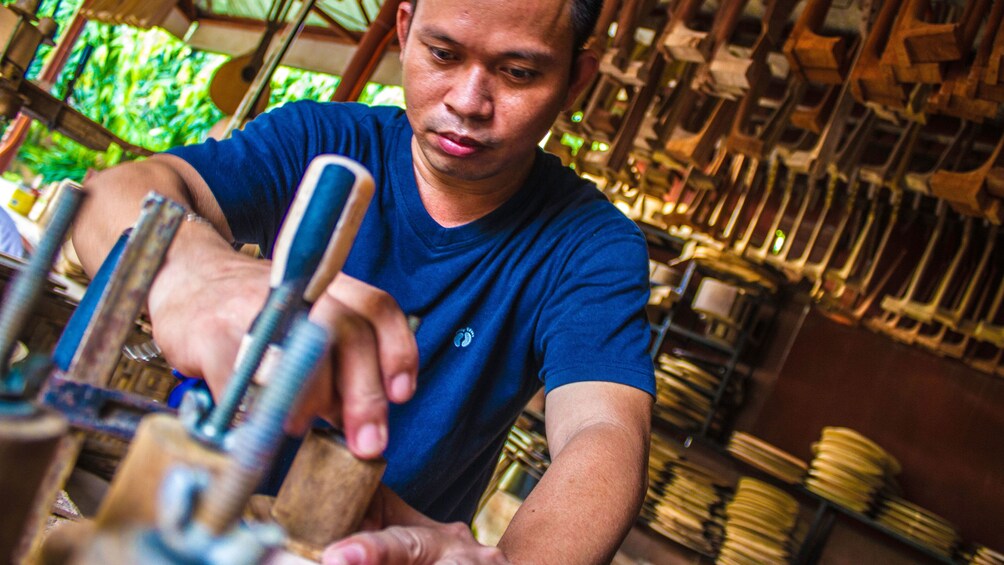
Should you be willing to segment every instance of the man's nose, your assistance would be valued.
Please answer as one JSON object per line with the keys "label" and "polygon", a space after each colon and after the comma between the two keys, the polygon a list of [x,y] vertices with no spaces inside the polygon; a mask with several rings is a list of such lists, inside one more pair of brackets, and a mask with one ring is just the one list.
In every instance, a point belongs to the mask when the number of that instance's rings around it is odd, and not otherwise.
{"label": "man's nose", "polygon": [[463,118],[474,120],[486,120],[492,117],[493,111],[493,103],[490,82],[491,78],[484,68],[478,65],[470,65],[459,69],[447,94],[444,102],[454,113]]}

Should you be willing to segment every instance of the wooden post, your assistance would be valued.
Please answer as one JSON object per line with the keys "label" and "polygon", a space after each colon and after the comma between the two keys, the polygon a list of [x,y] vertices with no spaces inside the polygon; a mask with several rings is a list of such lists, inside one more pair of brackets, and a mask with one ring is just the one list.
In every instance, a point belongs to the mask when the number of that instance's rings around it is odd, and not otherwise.
{"label": "wooden post", "polygon": [[381,7],[380,11],[360,41],[352,58],[342,76],[341,80],[330,101],[343,102],[357,100],[364,86],[371,76],[382,57],[387,47],[394,38],[396,33],[395,23],[398,6],[405,0],[385,0]]}
{"label": "wooden post", "polygon": [[[38,80],[46,91],[50,89],[67,62],[74,46],[79,38],[87,21],[78,8],[58,45],[42,69]],[[0,172],[7,170],[13,161],[27,134],[32,119],[22,112],[9,126],[0,144]]]}

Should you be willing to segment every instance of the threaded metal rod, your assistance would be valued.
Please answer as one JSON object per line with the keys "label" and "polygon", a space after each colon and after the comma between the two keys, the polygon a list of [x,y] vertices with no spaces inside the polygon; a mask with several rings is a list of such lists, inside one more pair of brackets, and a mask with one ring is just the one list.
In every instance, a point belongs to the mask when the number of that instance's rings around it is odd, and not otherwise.
{"label": "threaded metal rod", "polygon": [[304,386],[316,369],[327,349],[329,332],[301,316],[295,323],[284,345],[284,351],[275,373],[264,390],[246,424],[236,430],[235,447],[230,456],[231,463],[211,488],[197,511],[195,520],[217,536],[228,531],[240,517],[246,503],[270,467],[273,458],[284,436],[283,425]]}
{"label": "threaded metal rod", "polygon": [[227,384],[220,402],[213,408],[199,433],[205,440],[221,445],[223,436],[227,431],[245,393],[269,345],[275,337],[280,325],[290,312],[290,308],[296,298],[297,288],[293,285],[281,285],[271,292],[266,303],[249,334],[250,338],[246,350],[241,354],[233,373]]}
{"label": "threaded metal rod", "polygon": [[67,181],[62,188],[60,196],[54,202],[55,209],[51,218],[49,225],[29,261],[12,282],[4,298],[0,316],[0,375],[6,376],[8,370],[7,363],[32,310],[41,294],[50,269],[65,239],[71,224],[83,201],[85,194],[80,186]]}

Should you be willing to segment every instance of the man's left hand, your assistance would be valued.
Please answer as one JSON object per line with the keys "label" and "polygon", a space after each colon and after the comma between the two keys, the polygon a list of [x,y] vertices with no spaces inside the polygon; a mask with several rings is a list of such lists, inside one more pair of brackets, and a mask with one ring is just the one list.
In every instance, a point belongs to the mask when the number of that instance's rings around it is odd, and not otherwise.
{"label": "man's left hand", "polygon": [[323,565],[366,565],[399,564],[403,565],[464,564],[488,564],[505,565],[509,562],[498,548],[481,545],[474,538],[469,528],[462,523],[438,524],[430,526],[394,526],[380,531],[359,533],[330,546],[325,550],[322,560]]}

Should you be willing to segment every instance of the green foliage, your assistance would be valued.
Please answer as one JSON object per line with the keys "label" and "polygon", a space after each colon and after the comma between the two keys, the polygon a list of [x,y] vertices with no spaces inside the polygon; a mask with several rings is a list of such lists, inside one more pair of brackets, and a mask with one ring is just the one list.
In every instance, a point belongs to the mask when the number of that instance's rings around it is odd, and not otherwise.
{"label": "green foliage", "polygon": [[[86,44],[94,47],[93,54],[82,71],[69,100],[74,108],[98,122],[128,142],[158,151],[203,140],[211,127],[223,117],[208,97],[209,84],[217,67],[228,59],[223,56],[194,50],[164,31],[157,29],[145,31],[125,26],[112,26],[90,22],[86,27],[53,91],[57,95],[63,94],[70,75]],[[41,175],[46,182],[68,178],[80,181],[89,169],[99,170],[133,157],[114,145],[106,152],[91,151],[35,122],[31,127],[13,168],[18,177],[29,178]],[[273,76],[269,107],[298,99],[327,100],[340,80],[336,77],[280,66]],[[370,83],[359,100],[365,103],[404,105],[400,88]],[[67,26],[81,0],[64,0],[55,16],[62,29]],[[28,73],[29,78],[35,77],[51,48],[43,47]]]}

